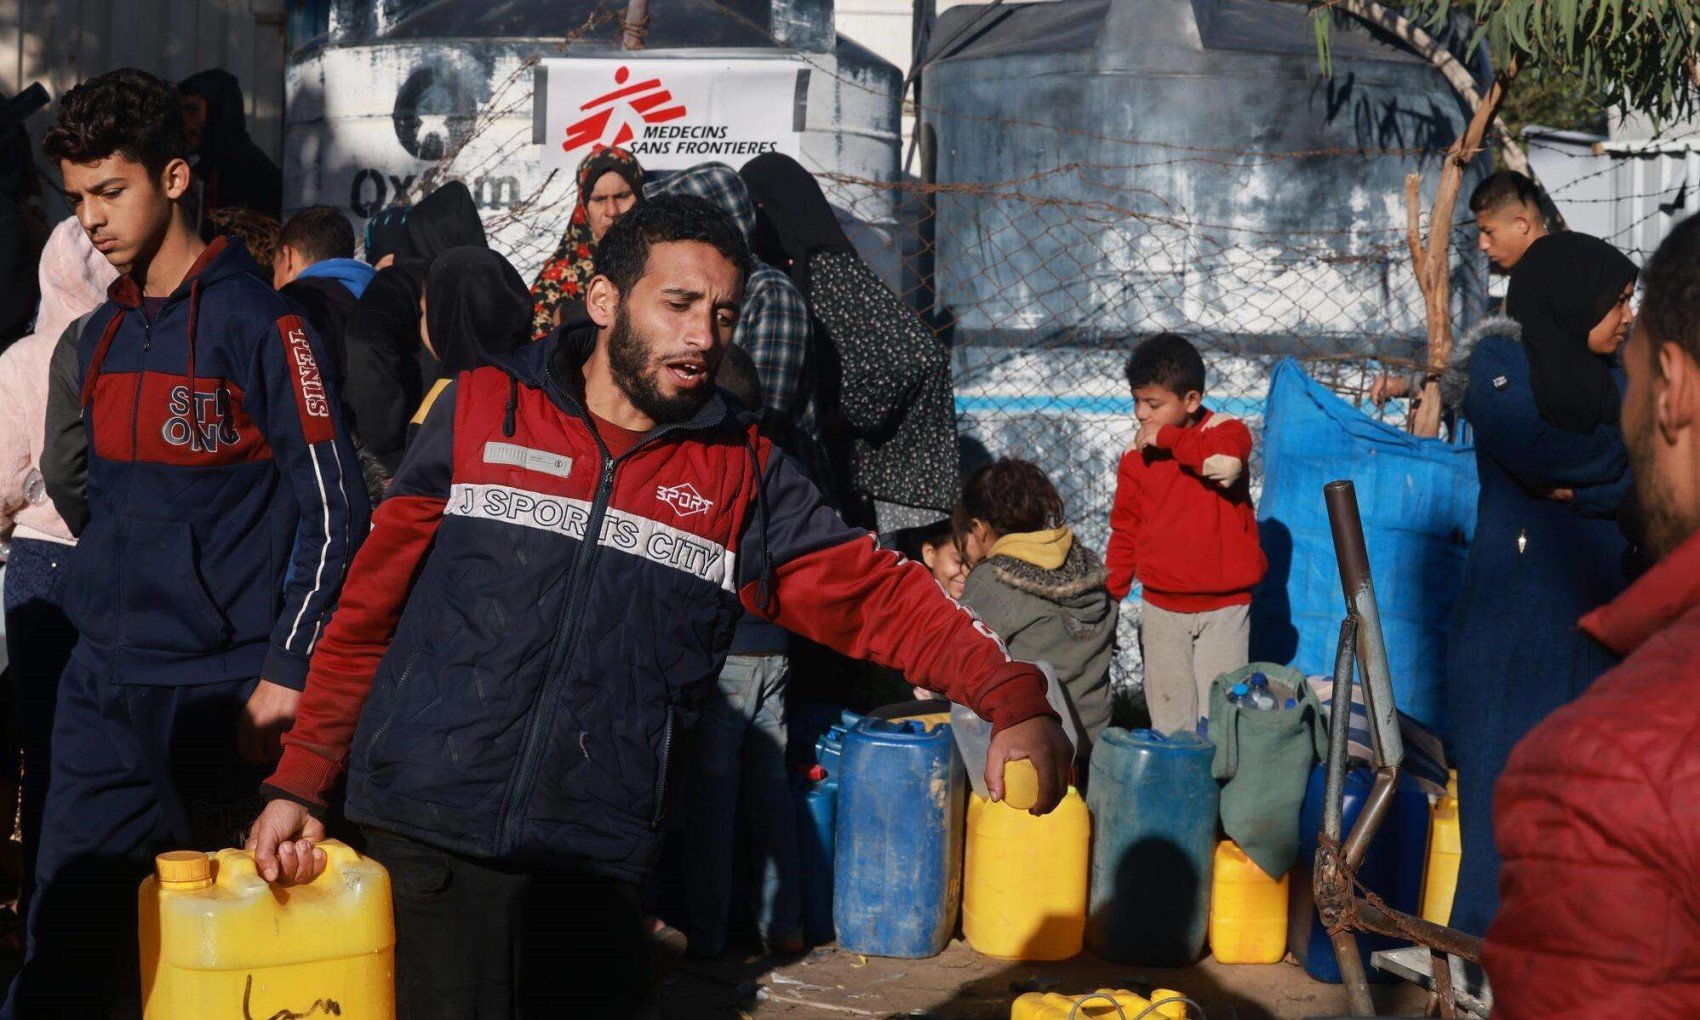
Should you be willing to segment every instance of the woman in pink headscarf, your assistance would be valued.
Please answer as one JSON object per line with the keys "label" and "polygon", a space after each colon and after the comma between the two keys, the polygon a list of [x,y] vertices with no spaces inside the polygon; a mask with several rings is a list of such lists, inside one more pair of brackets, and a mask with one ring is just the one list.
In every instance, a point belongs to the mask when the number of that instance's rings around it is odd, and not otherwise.
{"label": "woman in pink headscarf", "polygon": [[21,810],[23,873],[17,911],[25,917],[33,883],[36,842],[49,772],[49,745],[59,676],[78,636],[60,608],[64,573],[74,535],[47,494],[41,468],[50,362],[59,340],[100,305],[117,272],[95,248],[73,217],[58,224],[43,250],[39,271],[41,297],[33,331],[0,354],[0,539],[10,540],[4,583],[6,645],[12,672],[16,719],[24,761]]}

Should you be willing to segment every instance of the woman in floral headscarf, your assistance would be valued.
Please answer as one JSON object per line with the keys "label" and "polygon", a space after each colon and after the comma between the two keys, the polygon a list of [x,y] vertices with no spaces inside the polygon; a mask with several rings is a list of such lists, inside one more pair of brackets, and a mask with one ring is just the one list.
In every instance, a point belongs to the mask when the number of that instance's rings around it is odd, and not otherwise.
{"label": "woman in floral headscarf", "polygon": [[583,310],[583,295],[594,273],[594,247],[615,219],[643,200],[644,171],[632,154],[617,148],[604,148],[588,156],[577,170],[578,198],[569,226],[557,250],[544,265],[530,291],[534,300],[533,335],[539,338]]}

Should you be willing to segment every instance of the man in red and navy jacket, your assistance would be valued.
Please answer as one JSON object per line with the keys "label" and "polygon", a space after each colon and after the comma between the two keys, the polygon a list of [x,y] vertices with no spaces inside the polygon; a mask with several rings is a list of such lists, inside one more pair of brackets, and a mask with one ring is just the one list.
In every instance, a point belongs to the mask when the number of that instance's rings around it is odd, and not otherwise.
{"label": "man in red and navy jacket", "polygon": [[237,835],[270,745],[288,724],[354,550],[367,530],[369,508],[352,447],[341,429],[338,400],[321,377],[322,351],[308,327],[266,283],[241,243],[221,236],[204,245],[180,208],[190,177],[177,91],[153,76],[126,69],[92,79],[68,93],[43,148],[59,162],[82,228],[123,272],[81,333],[79,356],[91,517],[67,568],[63,604],[80,637],[60,683],[27,955],[6,1006],[6,1015],[102,1016],[136,1006],[136,887],[159,851],[227,846]]}
{"label": "man in red and navy jacket", "polygon": [[1006,760],[1031,758],[1041,776],[1041,812],[1061,800],[1071,752],[1035,667],[1014,661],[975,616],[943,595],[928,573],[838,520],[803,474],[714,390],[715,369],[732,334],[749,256],[736,227],[708,202],[671,195],[641,205],[615,223],[599,245],[586,320],[457,379],[432,409],[408,453],[313,662],[304,699],[250,842],[267,878],[307,880],[324,864],[317,813],[346,771],[348,816],[366,827],[371,855],[390,868],[396,892],[398,1006],[404,1015],[427,1004],[441,1015],[474,1015],[493,1002],[524,1001],[518,1015],[558,1015],[567,996],[576,1015],[611,1017],[648,1013],[652,997],[635,889],[654,859],[687,713],[723,663],[741,607],[848,655],[875,660],[974,709],[994,725],[987,774],[998,794]]}

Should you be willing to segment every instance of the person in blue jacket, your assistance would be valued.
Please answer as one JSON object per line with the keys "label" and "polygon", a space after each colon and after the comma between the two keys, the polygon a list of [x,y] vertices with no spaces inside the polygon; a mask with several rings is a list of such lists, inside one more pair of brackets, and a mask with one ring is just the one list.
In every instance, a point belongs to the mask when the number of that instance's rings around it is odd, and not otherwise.
{"label": "person in blue jacket", "polygon": [[125,69],[92,78],[66,94],[43,150],[59,163],[79,224],[121,274],[77,338],[90,517],[64,579],[64,608],[80,636],[62,676],[26,953],[0,1017],[100,1017],[139,1010],[136,886],[162,850],[225,847],[237,840],[246,804],[258,801],[259,767],[280,753],[279,736],[292,724],[311,655],[337,600],[350,559],[368,528],[369,507],[333,385],[320,373],[325,352],[310,327],[271,286],[238,240],[200,240],[182,207],[191,180],[176,90],[151,74]]}
{"label": "person in blue jacket", "polygon": [[1450,923],[1469,933],[1483,936],[1498,906],[1499,860],[1492,836],[1492,789],[1517,741],[1551,712],[1572,700],[1613,663],[1612,657],[1576,626],[1582,614],[1610,600],[1625,587],[1628,547],[1620,519],[1626,518],[1632,477],[1617,420],[1622,380],[1615,358],[1634,318],[1628,304],[1637,273],[1634,263],[1602,240],[1577,233],[1558,233],[1537,240],[1513,270],[1506,303],[1508,318],[1488,318],[1460,340],[1443,387],[1448,404],[1458,407],[1473,432],[1480,485],[1476,528],[1452,622],[1446,676],[1452,750],[1459,773],[1463,859]]}

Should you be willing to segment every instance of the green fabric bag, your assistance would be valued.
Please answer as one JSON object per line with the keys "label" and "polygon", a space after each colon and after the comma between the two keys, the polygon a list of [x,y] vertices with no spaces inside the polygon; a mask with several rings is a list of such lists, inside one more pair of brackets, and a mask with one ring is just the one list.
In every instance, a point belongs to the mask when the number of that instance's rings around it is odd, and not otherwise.
{"label": "green fabric bag", "polygon": [[[1209,734],[1216,747],[1213,768],[1214,777],[1224,781],[1219,810],[1224,831],[1265,873],[1278,880],[1296,861],[1299,843],[1299,815],[1313,764],[1327,752],[1327,716],[1303,675],[1290,667],[1268,663],[1253,663],[1217,677],[1212,686]],[[1296,707],[1262,711],[1229,703],[1230,690],[1257,672],[1295,692]]]}

